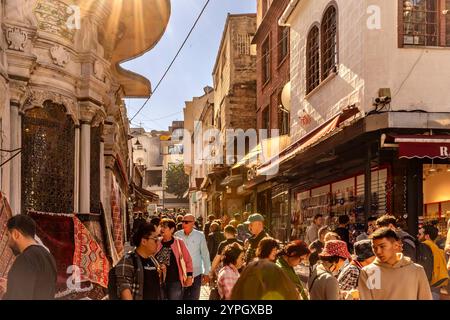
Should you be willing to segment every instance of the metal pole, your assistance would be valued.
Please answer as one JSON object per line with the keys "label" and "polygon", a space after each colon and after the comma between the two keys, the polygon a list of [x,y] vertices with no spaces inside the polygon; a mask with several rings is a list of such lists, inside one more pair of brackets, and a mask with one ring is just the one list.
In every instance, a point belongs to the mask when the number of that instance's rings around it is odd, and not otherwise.
{"label": "metal pole", "polygon": [[365,183],[364,194],[365,196],[364,205],[365,223],[367,224],[369,216],[371,215],[371,201],[372,203],[371,194],[371,183],[372,185],[371,176],[371,161],[372,155],[371,144],[369,143],[367,147],[367,155],[365,171]]}

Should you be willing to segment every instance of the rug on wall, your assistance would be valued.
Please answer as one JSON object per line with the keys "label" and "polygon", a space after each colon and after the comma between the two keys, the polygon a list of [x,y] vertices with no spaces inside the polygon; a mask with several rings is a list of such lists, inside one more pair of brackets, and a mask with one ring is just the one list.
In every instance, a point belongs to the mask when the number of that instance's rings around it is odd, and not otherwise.
{"label": "rug on wall", "polygon": [[75,248],[73,258],[73,264],[79,268],[81,282],[89,281],[105,288],[108,286],[108,274],[110,267],[108,260],[103,249],[83,223],[76,217],[73,216]]}

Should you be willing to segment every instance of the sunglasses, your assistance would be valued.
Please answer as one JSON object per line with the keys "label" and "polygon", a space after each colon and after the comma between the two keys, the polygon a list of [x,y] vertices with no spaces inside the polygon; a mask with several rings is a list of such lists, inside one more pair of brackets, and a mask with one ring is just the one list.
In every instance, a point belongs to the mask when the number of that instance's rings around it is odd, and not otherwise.
{"label": "sunglasses", "polygon": [[195,221],[182,221],[183,224],[193,223]]}

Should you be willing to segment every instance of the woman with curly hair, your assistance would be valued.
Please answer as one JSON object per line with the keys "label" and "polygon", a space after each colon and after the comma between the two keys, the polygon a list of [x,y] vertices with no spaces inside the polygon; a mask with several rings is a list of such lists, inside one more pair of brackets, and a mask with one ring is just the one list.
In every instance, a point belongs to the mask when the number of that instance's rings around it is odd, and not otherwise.
{"label": "woman with curly hair", "polygon": [[219,271],[217,283],[218,289],[219,294],[222,300],[230,300],[232,290],[235,284],[238,280],[240,275],[238,270],[242,267],[244,260],[244,250],[242,246],[238,243],[234,243],[225,247],[223,254],[223,263],[224,267]]}

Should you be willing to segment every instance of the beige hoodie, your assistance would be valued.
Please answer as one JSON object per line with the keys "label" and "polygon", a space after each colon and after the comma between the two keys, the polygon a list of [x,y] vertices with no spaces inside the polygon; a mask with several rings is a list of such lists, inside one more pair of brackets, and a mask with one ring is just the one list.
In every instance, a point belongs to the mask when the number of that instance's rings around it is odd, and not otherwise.
{"label": "beige hoodie", "polygon": [[412,262],[409,258],[404,256],[400,253],[398,253],[400,259],[396,264],[392,266],[386,263],[381,262],[377,257],[372,264],[365,267],[361,270],[358,286],[361,300],[432,300],[431,290],[423,267]]}

